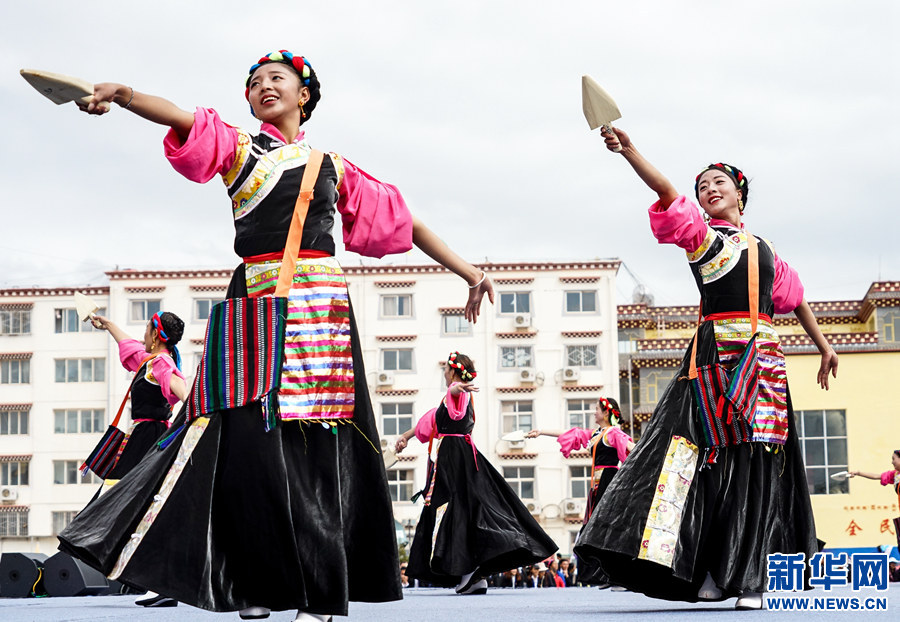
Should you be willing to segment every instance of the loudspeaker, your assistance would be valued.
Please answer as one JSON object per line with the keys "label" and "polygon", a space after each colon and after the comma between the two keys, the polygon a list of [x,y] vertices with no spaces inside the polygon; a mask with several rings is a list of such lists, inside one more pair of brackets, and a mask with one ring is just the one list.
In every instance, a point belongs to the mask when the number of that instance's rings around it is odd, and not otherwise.
{"label": "loudspeaker", "polygon": [[30,596],[33,592],[37,595],[46,595],[42,579],[42,571],[47,555],[38,553],[3,553],[0,557],[0,597],[7,598],[22,598]]}
{"label": "loudspeaker", "polygon": [[49,596],[78,596],[95,595],[106,593],[109,587],[106,577],[101,573],[91,568],[79,560],[75,559],[63,552],[59,552],[48,559],[44,565],[44,585]]}

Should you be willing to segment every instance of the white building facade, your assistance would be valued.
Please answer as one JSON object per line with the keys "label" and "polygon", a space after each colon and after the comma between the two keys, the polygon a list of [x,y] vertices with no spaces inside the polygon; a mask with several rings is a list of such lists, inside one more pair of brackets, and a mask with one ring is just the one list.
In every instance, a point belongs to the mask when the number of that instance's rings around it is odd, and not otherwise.
{"label": "white building facade", "polygon": [[[590,458],[586,451],[563,458],[554,439],[543,437],[518,443],[501,440],[504,435],[517,430],[593,427],[593,411],[598,396],[619,396],[615,279],[619,263],[616,259],[579,262],[484,264],[495,285],[495,305],[484,302],[478,323],[469,326],[462,314],[468,292],[462,280],[438,266],[345,266],[366,365],[366,375],[383,444],[390,444],[439,402],[444,392],[443,367],[451,350],[472,356],[478,371],[473,440],[485,457],[500,471],[565,554],[569,552],[580,524],[590,475]],[[94,476],[82,479],[77,469],[99,439],[125,395],[131,375],[119,365],[117,346],[109,336],[78,322],[74,315],[74,288],[0,290],[0,551],[55,552],[57,534],[97,491]],[[187,323],[180,347],[188,380],[199,362],[209,308],[224,297],[231,270],[109,271],[109,287],[82,288],[131,336],[140,339],[150,315],[159,310],[175,312]],[[424,485],[427,463],[426,448],[414,440],[387,472],[396,519],[411,533],[422,507],[408,499]]]}

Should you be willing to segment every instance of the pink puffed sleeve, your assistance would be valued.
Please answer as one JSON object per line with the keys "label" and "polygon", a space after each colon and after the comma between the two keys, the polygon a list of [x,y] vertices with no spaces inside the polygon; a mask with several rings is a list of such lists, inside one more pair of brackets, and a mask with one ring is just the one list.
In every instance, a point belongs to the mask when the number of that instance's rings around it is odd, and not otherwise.
{"label": "pink puffed sleeve", "polygon": [[880,481],[881,484],[886,486],[889,485],[893,485],[896,472],[895,470],[890,470],[881,474]]}
{"label": "pink puffed sleeve", "polygon": [[450,418],[454,420],[459,420],[465,417],[470,398],[470,394],[464,391],[455,397],[451,391],[452,386],[460,383],[452,383],[448,388],[444,403],[446,405]]}
{"label": "pink puffed sleeve", "polygon": [[659,200],[649,208],[650,223],[652,232],[660,244],[675,244],[689,253],[696,251],[704,240],[707,234],[708,226],[704,220],[697,205],[681,194],[667,209],[662,209]]}
{"label": "pink puffed sleeve", "polygon": [[344,242],[346,249],[366,256],[379,258],[387,254],[401,253],[412,249],[412,217],[406,204],[398,189],[392,185],[381,182],[343,158],[344,172],[337,208],[342,217]]}
{"label": "pink puffed sleeve", "polygon": [[573,428],[559,435],[557,441],[560,446],[560,450],[564,457],[568,458],[572,451],[578,450],[587,446],[593,433],[591,430],[579,428]]}
{"label": "pink puffed sleeve", "polygon": [[232,166],[238,141],[238,132],[235,128],[224,123],[213,109],[198,107],[194,114],[194,123],[187,138],[183,143],[176,132],[170,128],[164,139],[165,155],[175,170],[190,180],[200,183],[205,183],[217,175],[227,172]]}
{"label": "pink puffed sleeve", "polygon": [[138,370],[144,358],[148,356],[143,343],[134,339],[124,339],[118,342],[120,360],[124,368],[129,371],[134,372]]}
{"label": "pink puffed sleeve", "polygon": [[616,449],[619,462],[624,462],[628,455],[628,451],[627,449],[628,443],[632,441],[631,437],[619,428],[613,426],[606,434],[605,440],[607,445]]}
{"label": "pink puffed sleeve", "polygon": [[170,356],[159,355],[149,363],[149,373],[152,377],[159,385],[163,395],[170,405],[175,404],[181,400],[171,391],[171,377],[174,375],[184,380],[183,374],[177,367],[174,361]]}
{"label": "pink puffed sleeve", "polygon": [[775,253],[775,272],[772,296],[776,313],[788,313],[794,311],[802,302],[804,298],[804,288],[796,271],[792,268]]}
{"label": "pink puffed sleeve", "polygon": [[438,408],[433,408],[419,419],[415,427],[415,435],[418,440],[423,443],[427,443],[433,435],[435,428],[435,414]]}

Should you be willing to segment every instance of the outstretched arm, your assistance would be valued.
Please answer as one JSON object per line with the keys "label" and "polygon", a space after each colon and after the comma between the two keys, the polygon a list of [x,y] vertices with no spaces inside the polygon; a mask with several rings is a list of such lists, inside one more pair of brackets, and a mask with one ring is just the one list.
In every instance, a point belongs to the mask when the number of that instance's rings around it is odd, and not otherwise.
{"label": "outstretched arm", "polygon": [[78,105],[81,109],[89,114],[102,115],[109,111],[97,106],[101,102],[113,102],[146,119],[158,124],[170,127],[177,133],[182,140],[186,140],[194,123],[194,115],[178,107],[171,102],[163,98],[139,92],[126,85],[114,83],[99,83],[94,85],[94,92],[92,102],[87,105]]}
{"label": "outstretched arm", "polygon": [[836,378],[838,363],[838,356],[825,338],[809,305],[804,297],[801,303],[794,311],[798,320],[805,331],[813,341],[821,354],[821,362],[817,377],[817,382],[823,389],[828,390],[829,386],[829,374]]}
{"label": "outstretched arm", "polygon": [[96,315],[91,318],[92,325],[98,329],[108,331],[115,340],[117,344],[124,339],[130,339],[129,335],[127,334],[116,324],[104,316]]}
{"label": "outstretched arm", "polygon": [[650,189],[658,194],[660,201],[660,206],[663,210],[668,208],[679,195],[669,180],[637,151],[627,134],[619,128],[611,128],[612,132],[605,129],[601,133],[609,150],[615,152],[621,146],[621,154]]}
{"label": "outstretched arm", "polygon": [[551,430],[533,429],[526,433],[526,438],[535,438],[539,436],[559,437],[565,431],[557,430]]}
{"label": "outstretched arm", "polygon": [[465,280],[469,286],[469,294],[465,309],[465,316],[468,322],[475,323],[480,312],[483,296],[487,293],[490,303],[494,303],[494,293],[491,280],[485,273],[464,260],[452,250],[432,231],[419,219],[413,214],[413,243],[430,257]]}
{"label": "outstretched arm", "polygon": [[881,474],[876,474],[858,471],[849,471],[849,477],[857,477],[855,476],[863,477],[868,479],[877,480],[881,480]]}

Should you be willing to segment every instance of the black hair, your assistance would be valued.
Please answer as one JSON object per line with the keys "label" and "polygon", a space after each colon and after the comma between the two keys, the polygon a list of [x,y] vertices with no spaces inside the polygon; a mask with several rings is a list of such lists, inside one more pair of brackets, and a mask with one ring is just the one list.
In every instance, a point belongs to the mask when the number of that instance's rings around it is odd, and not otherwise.
{"label": "black hair", "polygon": [[[305,86],[309,89],[310,96],[309,100],[304,104],[303,109],[305,116],[301,115],[300,126],[311,118],[312,113],[321,97],[320,83],[314,69],[310,66],[309,84]],[[301,86],[303,80],[301,75]]]}
{"label": "black hair", "polygon": [[168,339],[164,343],[170,351],[174,348],[183,336],[185,324],[178,316],[170,312],[162,312],[159,317],[164,331]]}
{"label": "black hair", "polygon": [[[455,360],[474,378],[477,374],[474,364],[471,358],[464,354],[456,353]],[[463,378],[463,375],[459,369],[451,365],[451,370],[461,378]]]}
{"label": "black hair", "polygon": [[[610,397],[605,397],[601,399],[603,399],[608,403],[611,408],[607,410],[608,416],[610,420],[610,425],[617,425],[621,420],[621,409],[618,403],[614,398]],[[614,409],[617,412],[613,412]]]}

